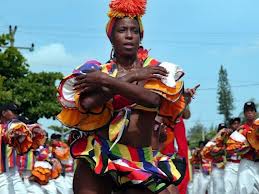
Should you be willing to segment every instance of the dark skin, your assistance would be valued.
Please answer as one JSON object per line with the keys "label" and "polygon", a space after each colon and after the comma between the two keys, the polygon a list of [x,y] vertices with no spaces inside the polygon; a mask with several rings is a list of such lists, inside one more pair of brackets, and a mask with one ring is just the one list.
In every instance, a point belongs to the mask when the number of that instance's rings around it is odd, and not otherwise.
{"label": "dark skin", "polygon": [[16,118],[16,114],[12,111],[10,110],[4,110],[3,112],[2,110],[1,117],[1,123],[6,123],[11,120]]}
{"label": "dark skin", "polygon": [[[115,61],[118,67],[118,74],[116,78],[109,77],[107,74],[97,71],[84,75],[78,77],[74,89],[80,91],[81,95],[80,102],[81,106],[86,110],[102,105],[112,98],[114,95],[119,94],[138,104],[146,107],[155,108],[160,106],[160,96],[142,87],[146,80],[153,79],[160,79],[168,74],[166,70],[162,67],[142,67],[142,62],[137,59],[137,52],[139,47],[140,41],[139,25],[137,20],[128,18],[117,19],[111,41],[115,51]],[[142,111],[140,110],[132,110],[129,126],[124,132],[122,137],[119,143],[136,147],[144,147],[151,146],[152,133],[155,123],[154,121],[156,113]],[[111,193],[111,177],[107,176],[101,177],[96,176],[90,169],[86,167],[87,163],[82,159],[75,173],[75,174],[74,185],[74,192],[82,194],[96,194],[106,194]],[[128,194],[151,193],[148,189],[142,189],[132,188],[122,192]],[[195,93],[196,88],[186,90],[186,97],[192,97]],[[108,139],[108,131],[106,130],[100,132],[103,137]],[[97,186],[102,184],[102,188]],[[102,191],[104,187],[106,191]]]}
{"label": "dark skin", "polygon": [[[87,110],[103,104],[109,100],[114,94],[119,94],[142,106],[151,107],[159,107],[160,103],[160,96],[144,88],[143,87],[143,81],[150,79],[156,79],[161,77],[153,74],[157,74],[161,76],[167,76],[167,71],[161,67],[154,67],[142,68],[142,62],[137,59],[137,52],[140,42],[139,23],[134,19],[126,18],[118,19],[115,25],[112,41],[115,51],[115,60],[119,70],[116,78],[113,78],[104,73],[97,71],[78,77],[75,89],[78,90],[83,94],[92,90],[97,87],[99,92],[93,93],[89,96],[84,95],[80,100],[82,107]],[[125,131],[119,143],[136,147],[146,147],[151,145],[151,141],[152,131],[154,127],[154,119],[157,113],[152,113],[139,110],[132,110],[129,126]],[[75,173],[74,186],[74,192],[77,194],[106,194],[111,193],[112,189],[111,177],[109,175],[102,177],[95,175],[87,166],[85,161],[81,160]],[[141,189],[133,188],[123,192],[128,194],[149,193],[153,193],[146,189]],[[104,138],[108,139],[108,133],[107,130],[100,133]],[[139,81],[139,85],[136,85],[135,81]]]}
{"label": "dark skin", "polygon": [[246,108],[246,110],[244,111],[244,115],[246,119],[246,123],[250,126],[252,126],[254,121],[256,118],[256,111],[251,107],[250,107]]}
{"label": "dark skin", "polygon": [[230,126],[230,128],[234,131],[235,131],[239,128],[240,124],[240,122],[238,121],[234,121]]}

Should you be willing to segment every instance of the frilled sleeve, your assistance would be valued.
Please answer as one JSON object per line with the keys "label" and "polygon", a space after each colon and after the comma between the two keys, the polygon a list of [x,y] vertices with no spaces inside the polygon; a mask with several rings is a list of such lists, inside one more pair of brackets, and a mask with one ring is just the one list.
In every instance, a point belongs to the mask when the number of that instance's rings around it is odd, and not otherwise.
{"label": "frilled sleeve", "polygon": [[186,107],[185,97],[183,96],[184,92],[184,85],[183,81],[179,81],[179,80],[184,74],[182,70],[177,65],[170,63],[164,62],[158,65],[166,68],[169,73],[168,77],[161,80],[150,80],[145,83],[144,87],[158,94],[162,97],[161,100],[162,100],[158,111],[159,116],[160,116],[164,117],[167,121],[173,125],[174,125],[176,121],[181,115],[182,114]]}
{"label": "frilled sleeve", "polygon": [[6,133],[5,135],[6,141],[10,146],[14,147],[17,153],[18,154],[20,155],[26,153],[30,150],[31,147],[33,142],[32,139],[32,134],[30,130],[28,128],[26,124],[17,120],[13,120],[8,124]]}
{"label": "frilled sleeve", "polygon": [[80,108],[71,109],[63,107],[62,106],[62,110],[60,113],[57,117],[58,120],[66,126],[68,127],[75,128],[79,129],[83,131],[91,131],[100,128],[106,124],[107,124],[110,119],[112,114],[113,108],[111,103],[107,103],[103,106],[105,107],[100,107],[93,109],[89,112],[82,112],[81,113]]}
{"label": "frilled sleeve", "polygon": [[99,63],[95,61],[90,61],[79,67],[72,72],[74,73],[69,76],[65,77],[61,82],[58,88],[58,100],[62,106],[62,110],[57,117],[58,120],[66,126],[72,128],[76,128],[83,131],[90,131],[95,130],[107,124],[111,118],[113,110],[112,104],[111,100],[103,105],[104,106],[94,108],[90,110],[85,110],[81,107],[80,102],[80,94],[73,90],[75,82],[75,78],[83,72],[84,74],[88,72],[93,69],[98,70],[102,70]]}
{"label": "frilled sleeve", "polygon": [[248,129],[244,128],[246,127],[241,126],[240,128],[232,133],[226,143],[226,150],[228,154],[232,154],[237,153],[238,155],[242,155],[248,153],[250,149],[250,146],[248,142],[247,143],[246,134]]}

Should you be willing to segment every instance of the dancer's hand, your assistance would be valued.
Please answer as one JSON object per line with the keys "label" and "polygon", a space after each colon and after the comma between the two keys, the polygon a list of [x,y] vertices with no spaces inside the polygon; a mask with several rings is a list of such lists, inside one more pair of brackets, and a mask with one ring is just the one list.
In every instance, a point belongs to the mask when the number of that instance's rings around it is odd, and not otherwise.
{"label": "dancer's hand", "polygon": [[141,81],[145,80],[156,79],[160,80],[162,78],[167,76],[168,74],[167,70],[163,67],[156,66],[154,67],[146,67],[137,69],[130,73],[133,73],[134,81]]}
{"label": "dancer's hand", "polygon": [[184,95],[187,99],[187,100],[188,105],[191,101],[192,98],[193,100],[195,93],[196,95],[196,91],[200,86],[200,84],[197,85],[193,88],[189,89],[191,88],[189,88],[184,91]]}
{"label": "dancer's hand", "polygon": [[93,72],[78,76],[77,78],[76,76],[76,82],[74,86],[74,90],[80,91],[80,93],[88,91],[98,89],[96,88],[101,88],[104,84],[109,76],[106,74],[102,72],[98,71],[93,71]]}

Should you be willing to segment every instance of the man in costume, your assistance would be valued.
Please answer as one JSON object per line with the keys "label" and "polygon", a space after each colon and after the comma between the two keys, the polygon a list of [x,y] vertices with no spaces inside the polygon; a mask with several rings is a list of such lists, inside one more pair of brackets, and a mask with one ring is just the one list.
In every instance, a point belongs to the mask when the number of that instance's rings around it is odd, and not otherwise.
{"label": "man in costume", "polygon": [[226,136],[227,140],[225,142],[226,160],[227,160],[224,171],[224,184],[225,194],[236,194],[237,192],[237,180],[238,170],[240,162],[240,157],[237,153],[229,152],[228,151],[228,144],[226,144],[228,139],[230,138],[228,137],[240,127],[241,119],[238,117],[230,119],[229,124],[229,131],[227,137]]}
{"label": "man in costume", "polygon": [[[52,134],[51,137],[50,148],[51,146],[51,152],[54,158],[55,157],[61,163],[62,167],[63,175],[65,169],[63,166],[63,164],[70,162],[68,161],[70,156],[69,150],[69,146],[61,140],[61,135],[59,134]],[[66,178],[62,175],[61,174],[58,178],[54,179],[54,181],[58,191],[63,194],[69,194],[69,189],[70,185],[67,185],[65,179]],[[72,185],[71,186],[72,188]]]}
{"label": "man in costume", "polygon": [[189,177],[188,158],[188,147],[184,122],[183,118],[184,119],[189,119],[190,117],[190,110],[186,109],[184,112],[182,117],[178,120],[173,129],[171,127],[167,127],[164,132],[166,137],[166,140],[161,144],[163,144],[161,152],[162,153],[166,155],[175,153],[175,143],[177,143],[177,153],[182,157],[186,158],[186,162],[187,166],[185,174],[185,176],[182,182],[178,187],[179,193],[182,194],[186,194],[187,190],[187,186],[189,181]]}
{"label": "man in costume", "polygon": [[[209,156],[207,156],[211,159],[212,163],[211,182],[212,180],[213,193],[218,194],[223,193],[224,191],[224,181],[223,177],[224,177],[225,157],[225,148],[224,141],[225,141],[228,130],[225,124],[226,123],[220,123],[218,126],[218,132],[214,138],[208,142],[208,143],[205,147],[204,150],[207,148],[207,153],[209,150]],[[207,146],[208,144],[208,149]]]}
{"label": "man in costume", "polygon": [[15,113],[16,113],[18,109],[16,105],[14,104],[4,104],[0,109],[0,117],[1,121],[0,130],[0,148],[1,146],[0,153],[0,167],[1,171],[0,178],[0,193],[13,194],[13,193],[18,194],[22,194],[26,193],[26,189],[20,176],[16,165],[16,153],[15,149],[6,143],[7,141],[7,134],[6,136],[8,126],[7,126],[9,122],[17,117]]}
{"label": "man in costume", "polygon": [[35,156],[35,160],[29,180],[34,183],[35,181],[37,185],[40,185],[40,189],[41,187],[43,193],[46,194],[57,194],[58,190],[55,184],[55,179],[57,179],[60,175],[61,177],[62,167],[59,161],[55,158],[53,156],[51,148],[49,145],[48,140],[48,135],[46,132],[46,138],[44,143],[45,144],[38,147],[34,152]]}
{"label": "man in costume", "polygon": [[202,152],[206,143],[205,141],[200,141],[199,143],[199,147],[194,150],[192,154],[191,162],[193,169],[193,178],[192,182],[189,183],[188,188],[188,194],[197,194],[195,193],[205,194],[209,189],[210,178],[211,168],[211,159],[207,158],[202,155]]}
{"label": "man in costume", "polygon": [[[258,137],[256,131],[258,131],[258,127],[259,123],[256,119],[256,113],[257,111],[254,102],[245,102],[243,111],[246,121],[246,123],[240,126],[239,129],[232,133],[229,138],[227,142],[228,146],[227,149],[228,153],[236,153],[241,156],[241,159],[238,171],[237,192],[235,193],[242,194],[250,194],[259,193],[259,160],[258,162],[259,157],[258,142]],[[254,133],[254,138],[255,142],[250,141],[249,135]]]}

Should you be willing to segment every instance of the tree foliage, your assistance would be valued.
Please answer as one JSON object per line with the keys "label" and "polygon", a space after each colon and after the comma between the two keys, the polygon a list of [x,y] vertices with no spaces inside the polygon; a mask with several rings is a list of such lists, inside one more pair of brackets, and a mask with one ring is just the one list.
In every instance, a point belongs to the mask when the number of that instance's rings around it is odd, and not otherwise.
{"label": "tree foliage", "polygon": [[72,129],[62,126],[64,125],[60,126],[52,125],[48,127],[50,129],[56,132],[63,134],[68,132]]}
{"label": "tree foliage", "polygon": [[9,90],[9,92],[4,86],[4,82],[6,79],[6,78],[0,75],[0,102],[8,102],[9,100],[9,103],[12,99],[12,91]]}
{"label": "tree foliage", "polygon": [[[23,114],[31,120],[35,122],[40,118],[55,118],[55,116],[60,110],[60,108],[56,98],[56,81],[62,79],[63,75],[57,72],[46,72],[34,73],[29,70],[29,66],[26,62],[26,60],[19,51],[19,50],[14,47],[10,47],[1,52],[0,53],[0,94],[1,104],[13,102],[20,106],[21,112]],[[1,36],[4,41],[6,37]]]}
{"label": "tree foliage", "polygon": [[206,140],[211,140],[217,133],[217,127],[213,125],[211,125],[206,134],[205,137]]}
{"label": "tree foliage", "polygon": [[233,103],[233,97],[231,91],[231,87],[229,83],[228,78],[227,70],[223,68],[222,64],[219,72],[218,89],[217,93],[218,95],[218,113],[224,115],[224,119],[226,123],[230,118],[232,114],[233,113],[231,113],[234,108]]}
{"label": "tree foliage", "polygon": [[188,132],[188,136],[189,144],[191,148],[199,146],[198,145],[199,141],[203,140],[204,136],[205,138],[206,129],[200,122],[196,122],[194,126],[190,128]]}
{"label": "tree foliage", "polygon": [[199,141],[203,141],[208,142],[206,141],[210,140],[216,135],[217,131],[216,127],[212,125],[211,126],[208,130],[202,123],[198,122],[196,122],[193,127],[190,128],[188,132],[188,139],[190,148],[194,148],[199,146],[198,145]]}
{"label": "tree foliage", "polygon": [[7,45],[8,44],[8,40],[10,40],[10,36],[7,34],[4,34],[0,35],[0,47],[3,46]]}
{"label": "tree foliage", "polygon": [[61,79],[62,75],[59,73],[48,72],[50,73],[43,72],[39,73],[34,73],[30,72],[24,78],[18,79],[16,84],[13,90],[14,95],[14,100],[20,107],[24,115],[25,115],[33,121],[36,122],[40,118],[55,118],[55,116],[60,110],[59,104],[57,103],[56,94],[57,93],[55,85],[56,80]]}

